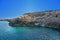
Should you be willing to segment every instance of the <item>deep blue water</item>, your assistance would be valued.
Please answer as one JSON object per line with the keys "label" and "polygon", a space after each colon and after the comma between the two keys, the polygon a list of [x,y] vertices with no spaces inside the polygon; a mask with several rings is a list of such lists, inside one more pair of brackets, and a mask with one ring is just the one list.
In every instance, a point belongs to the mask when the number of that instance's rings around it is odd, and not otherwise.
{"label": "deep blue water", "polygon": [[36,27],[32,27],[34,28],[30,27],[12,27],[8,26],[8,22],[0,22],[0,40],[60,40],[60,31],[58,30],[48,28]]}

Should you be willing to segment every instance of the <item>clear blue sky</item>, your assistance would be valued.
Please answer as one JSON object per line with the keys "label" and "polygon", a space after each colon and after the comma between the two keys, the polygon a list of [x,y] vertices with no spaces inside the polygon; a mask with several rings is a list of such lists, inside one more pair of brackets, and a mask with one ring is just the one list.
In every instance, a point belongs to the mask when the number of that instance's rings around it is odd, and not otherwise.
{"label": "clear blue sky", "polygon": [[21,15],[26,12],[34,12],[46,10],[60,10],[60,0],[0,0],[0,18],[10,18],[8,17],[12,18],[10,17],[16,17]]}

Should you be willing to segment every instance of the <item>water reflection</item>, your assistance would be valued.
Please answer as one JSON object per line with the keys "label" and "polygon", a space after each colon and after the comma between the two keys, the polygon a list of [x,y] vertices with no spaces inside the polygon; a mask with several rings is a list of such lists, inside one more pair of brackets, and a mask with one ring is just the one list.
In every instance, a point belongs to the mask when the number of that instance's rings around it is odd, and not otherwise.
{"label": "water reflection", "polygon": [[30,28],[32,27],[12,27],[8,26],[8,22],[0,22],[0,40],[60,40],[60,31],[54,29],[53,31],[53,29],[45,28],[39,27],[41,28],[36,27]]}

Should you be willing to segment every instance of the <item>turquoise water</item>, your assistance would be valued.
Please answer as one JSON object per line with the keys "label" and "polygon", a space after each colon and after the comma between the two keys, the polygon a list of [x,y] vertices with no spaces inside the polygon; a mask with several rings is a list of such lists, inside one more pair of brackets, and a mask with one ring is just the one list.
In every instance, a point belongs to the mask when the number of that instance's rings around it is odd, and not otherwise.
{"label": "turquoise water", "polygon": [[0,22],[0,40],[60,40],[60,31],[58,30],[48,28],[36,27],[32,27],[34,28],[30,27],[12,27],[8,26],[8,22]]}

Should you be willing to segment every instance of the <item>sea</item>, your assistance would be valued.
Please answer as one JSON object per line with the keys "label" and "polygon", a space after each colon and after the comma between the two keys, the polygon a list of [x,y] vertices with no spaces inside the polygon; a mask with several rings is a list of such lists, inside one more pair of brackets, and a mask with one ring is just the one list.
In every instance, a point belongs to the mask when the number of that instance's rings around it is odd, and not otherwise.
{"label": "sea", "polygon": [[39,27],[32,26],[34,27],[12,27],[8,25],[8,22],[2,21],[4,22],[0,21],[0,40],[60,40],[60,30],[53,29],[49,28]]}

